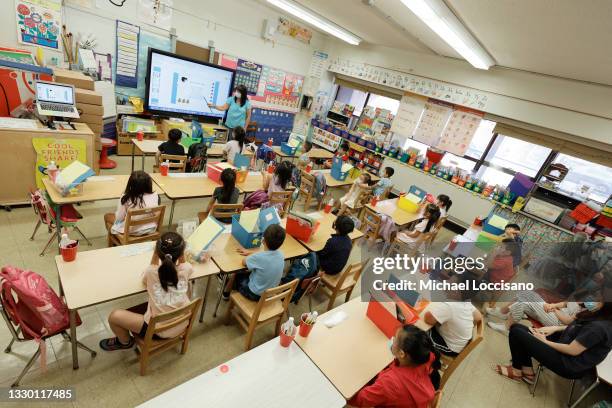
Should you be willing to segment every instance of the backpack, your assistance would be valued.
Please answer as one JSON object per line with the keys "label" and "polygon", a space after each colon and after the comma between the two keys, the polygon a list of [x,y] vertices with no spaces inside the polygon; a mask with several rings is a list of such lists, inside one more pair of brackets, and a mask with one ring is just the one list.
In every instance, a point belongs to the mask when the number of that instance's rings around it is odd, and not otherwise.
{"label": "backpack", "polygon": [[206,168],[207,158],[207,145],[202,142],[198,143],[195,143],[190,146],[187,154],[188,158],[187,167],[186,171],[194,173],[204,172]]}
{"label": "backpack", "polygon": [[265,144],[261,144],[263,145],[259,146],[256,152],[256,159],[259,160],[263,160],[264,164],[268,164],[276,160],[276,154],[271,147]]}
{"label": "backpack", "polygon": [[265,203],[269,201],[269,197],[266,191],[262,190],[257,190],[246,197],[244,201],[244,206],[243,210],[249,210],[259,208]]}
{"label": "backpack", "polygon": [[[291,267],[286,276],[281,279],[281,284],[283,284],[292,281],[297,278],[300,282],[315,275],[318,271],[318,261],[316,252],[310,252],[309,254],[292,262]],[[301,297],[305,289],[301,288],[301,285],[298,285],[291,300],[291,302],[297,303]]]}
{"label": "backpack", "polygon": [[314,188],[313,195],[317,201],[321,201],[322,197],[323,198],[327,191],[326,181],[325,176],[320,172],[318,172],[314,174],[315,182]]}
{"label": "backpack", "polygon": [[[44,370],[46,366],[46,347],[44,338],[54,335],[67,329],[70,325],[68,308],[62,300],[48,284],[42,276],[34,272],[10,266],[4,266],[0,272],[0,299],[3,307],[12,322],[20,328],[24,337],[32,339],[38,343],[41,351],[41,366]],[[77,326],[81,323],[77,313]]]}

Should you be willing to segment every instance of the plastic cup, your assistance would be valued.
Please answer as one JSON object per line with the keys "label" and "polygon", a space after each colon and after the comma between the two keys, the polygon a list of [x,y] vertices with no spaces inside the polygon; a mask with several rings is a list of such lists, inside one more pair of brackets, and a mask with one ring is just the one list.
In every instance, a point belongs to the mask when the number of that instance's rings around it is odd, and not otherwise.
{"label": "plastic cup", "polygon": [[314,325],[315,324],[306,324],[304,320],[307,315],[308,314],[303,314],[301,318],[301,322],[300,323],[298,332],[301,337],[307,337],[311,331]]}
{"label": "plastic cup", "polygon": [[281,331],[280,336],[280,345],[283,347],[289,347],[295,336],[289,336],[285,334]]}
{"label": "plastic cup", "polygon": [[378,197],[374,196],[375,197],[372,197],[370,202],[371,206],[375,207],[377,205],[378,201]]}
{"label": "plastic cup", "polygon": [[325,205],[324,210],[325,213],[330,213],[332,208],[332,205],[328,203],[328,204]]}
{"label": "plastic cup", "polygon": [[78,249],[78,242],[69,245],[65,248],[61,248],[60,250],[62,258],[64,262],[71,262],[75,260],[76,258],[77,253]]}
{"label": "plastic cup", "polygon": [[448,247],[451,251],[455,249],[457,245],[457,240],[453,238],[450,242]]}
{"label": "plastic cup", "polygon": [[169,172],[169,166],[165,164],[162,163],[160,166],[160,174],[163,176],[167,176]]}
{"label": "plastic cup", "polygon": [[312,165],[309,163],[306,167],[305,169],[306,173],[310,173],[310,172],[312,169]]}
{"label": "plastic cup", "polygon": [[138,132],[137,133],[137,140],[139,141],[143,141],[144,139],[144,132],[140,131]]}

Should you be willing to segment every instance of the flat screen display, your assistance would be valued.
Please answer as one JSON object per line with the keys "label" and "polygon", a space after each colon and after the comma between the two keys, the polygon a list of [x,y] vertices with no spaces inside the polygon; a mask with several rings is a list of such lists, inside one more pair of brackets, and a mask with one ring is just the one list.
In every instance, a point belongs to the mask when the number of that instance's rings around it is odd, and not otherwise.
{"label": "flat screen display", "polygon": [[37,100],[40,101],[57,103],[66,104],[74,104],[74,92],[73,87],[69,86],[49,83],[43,82],[36,82],[36,92]]}
{"label": "flat screen display", "polygon": [[158,50],[150,49],[149,53],[146,98],[146,109],[151,112],[172,115],[223,118],[225,112],[207,107],[209,102],[217,106],[224,105],[232,89],[234,71],[229,69],[196,61]]}

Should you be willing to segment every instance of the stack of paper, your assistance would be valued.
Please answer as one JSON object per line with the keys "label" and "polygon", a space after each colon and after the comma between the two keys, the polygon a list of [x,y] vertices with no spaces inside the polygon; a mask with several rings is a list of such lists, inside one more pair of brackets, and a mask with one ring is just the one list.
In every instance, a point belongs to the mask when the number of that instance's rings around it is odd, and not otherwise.
{"label": "stack of paper", "polygon": [[349,171],[354,167],[351,164],[347,163],[343,163],[342,167],[341,168],[341,172],[344,173]]}
{"label": "stack of paper", "polygon": [[296,219],[302,223],[306,223],[311,228],[315,226],[317,222],[320,222],[316,219],[319,214],[316,214],[316,216],[312,216],[303,212],[296,210],[290,210],[287,216]]}
{"label": "stack of paper", "polygon": [[222,224],[213,217],[208,216],[187,239],[187,243],[190,249],[193,253],[198,254],[203,251],[207,250],[214,241],[224,230],[224,225]]}
{"label": "stack of paper", "polygon": [[56,178],[55,183],[63,195],[68,194],[70,190],[74,188],[84,181],[89,177],[94,176],[95,172],[88,166],[78,161],[74,161],[69,165],[59,172]]}

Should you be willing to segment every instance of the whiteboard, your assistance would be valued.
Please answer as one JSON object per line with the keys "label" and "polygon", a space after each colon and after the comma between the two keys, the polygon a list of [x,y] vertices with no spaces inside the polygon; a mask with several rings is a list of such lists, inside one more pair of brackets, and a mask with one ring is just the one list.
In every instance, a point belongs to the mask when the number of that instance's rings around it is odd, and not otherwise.
{"label": "whiteboard", "polygon": [[383,163],[383,168],[387,166],[393,168],[395,172],[391,179],[394,184],[393,190],[398,191],[407,191],[411,185],[416,185],[432,195],[436,196],[440,194],[445,194],[449,196],[453,203],[449,213],[450,220],[465,227],[469,227],[477,216],[485,216],[494,208],[494,203],[490,200],[482,198],[467,190],[451,184],[443,180],[420,171],[412,167],[390,158],[386,158]]}

